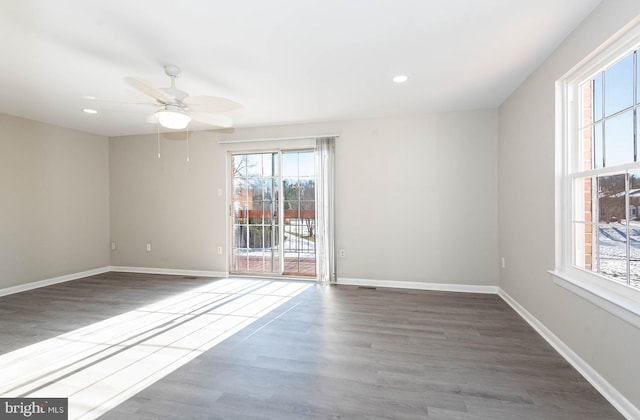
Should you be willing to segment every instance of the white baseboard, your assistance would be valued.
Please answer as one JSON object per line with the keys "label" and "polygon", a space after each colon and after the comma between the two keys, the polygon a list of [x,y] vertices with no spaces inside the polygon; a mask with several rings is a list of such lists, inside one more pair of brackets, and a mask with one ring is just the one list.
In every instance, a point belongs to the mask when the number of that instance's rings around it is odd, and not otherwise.
{"label": "white baseboard", "polygon": [[351,278],[342,278],[338,277],[336,284],[372,287],[395,288],[439,291],[462,292],[475,293],[498,294],[499,286],[472,285],[458,284],[432,283],[405,281],[383,280],[378,280]]}
{"label": "white baseboard", "polygon": [[104,273],[111,271],[111,267],[107,266],[85,271],[56,277],[33,282],[23,284],[11,287],[0,289],[0,296],[4,296],[22,292],[51,285],[69,281],[87,277]]}
{"label": "white baseboard", "polygon": [[623,395],[609,383],[596,371],[586,362],[582,359],[568,346],[554,334],[543,324],[503,290],[499,289],[499,294],[502,298],[508,304],[528,323],[589,382],[624,416],[629,419],[640,419],[640,409],[634,405]]}
{"label": "white baseboard", "polygon": [[224,272],[210,271],[163,268],[141,267],[113,266],[109,266],[109,271],[134,273],[155,274],[178,275],[187,276],[210,277],[228,277],[228,273]]}
{"label": "white baseboard", "polygon": [[139,273],[176,275],[206,277],[228,277],[228,273],[223,272],[192,270],[173,269],[138,267],[107,266],[99,268],[37,281],[0,289],[0,297],[18,293],[43,287],[105,273],[113,271],[122,272]]}

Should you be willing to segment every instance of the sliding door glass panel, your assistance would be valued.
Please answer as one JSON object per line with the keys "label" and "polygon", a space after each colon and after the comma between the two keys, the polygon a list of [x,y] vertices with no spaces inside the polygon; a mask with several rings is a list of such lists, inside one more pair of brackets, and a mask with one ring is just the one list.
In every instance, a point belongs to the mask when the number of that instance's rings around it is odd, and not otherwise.
{"label": "sliding door glass panel", "polygon": [[305,276],[316,276],[315,228],[316,224],[315,191],[315,167],[313,151],[282,152],[282,183],[284,203],[283,207],[284,237],[284,263],[283,272],[288,275]]}
{"label": "sliding door glass panel", "polygon": [[280,253],[278,249],[279,239],[279,231],[277,227],[277,192],[279,180],[274,176],[278,162],[278,153],[258,153],[232,155],[232,216],[232,237],[233,248],[231,266],[231,271],[237,273],[258,273],[281,274]]}

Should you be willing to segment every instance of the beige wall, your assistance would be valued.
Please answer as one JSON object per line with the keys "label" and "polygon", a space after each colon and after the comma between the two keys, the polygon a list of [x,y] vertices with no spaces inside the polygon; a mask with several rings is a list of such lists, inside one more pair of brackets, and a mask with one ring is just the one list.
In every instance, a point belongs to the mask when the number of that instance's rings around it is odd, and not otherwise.
{"label": "beige wall", "polygon": [[[225,258],[216,255],[215,248],[225,243],[225,198],[216,196],[216,188],[224,188],[225,164],[224,156],[219,154],[217,142],[205,133],[193,133],[190,143],[192,156],[190,164],[186,162],[186,141],[163,138],[161,159],[157,159],[156,136],[119,137],[110,139],[111,239],[117,244],[117,250],[112,252],[112,265],[180,269],[224,271]],[[148,241],[152,244],[152,252],[146,252],[145,246]]]}
{"label": "beige wall", "polygon": [[[252,139],[337,134],[337,226],[336,249],[345,249],[347,257],[338,259],[338,277],[349,278],[485,285],[497,285],[497,110],[477,111],[316,124],[236,129],[233,133],[199,132],[191,135],[191,162],[186,164],[186,144],[183,132],[161,140],[162,159],[156,159],[156,135],[110,138],[111,236],[118,246],[112,257],[112,265],[217,271],[227,272],[227,257],[216,255],[215,247],[227,245],[225,199],[216,195],[217,188],[226,191],[226,157],[229,149],[262,149],[278,146],[262,143],[217,144],[219,140]],[[145,252],[145,242],[152,242],[152,253]]]}
{"label": "beige wall", "polygon": [[108,266],[110,258],[108,247],[109,235],[108,142],[106,138],[10,116],[0,114],[0,289],[31,282]]}
{"label": "beige wall", "polygon": [[603,2],[558,49],[500,108],[499,173],[499,232],[500,254],[506,258],[506,268],[500,272],[500,286],[539,320],[637,407],[640,407],[640,389],[637,385],[640,374],[640,359],[637,355],[640,347],[640,331],[579,297],[554,284],[547,271],[554,268],[554,239],[555,235],[554,180],[555,81],[640,12],[640,2],[636,0],[613,0]]}

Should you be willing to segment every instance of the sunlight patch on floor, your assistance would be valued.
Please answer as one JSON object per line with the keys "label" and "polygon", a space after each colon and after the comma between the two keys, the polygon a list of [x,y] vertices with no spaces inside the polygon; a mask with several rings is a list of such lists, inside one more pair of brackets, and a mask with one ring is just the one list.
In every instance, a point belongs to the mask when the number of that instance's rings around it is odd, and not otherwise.
{"label": "sunlight patch on floor", "polygon": [[310,287],[310,283],[236,279],[225,279],[211,282],[206,285],[140,308],[0,356],[0,394],[4,397],[69,397],[69,419],[94,419],[267,314]]}

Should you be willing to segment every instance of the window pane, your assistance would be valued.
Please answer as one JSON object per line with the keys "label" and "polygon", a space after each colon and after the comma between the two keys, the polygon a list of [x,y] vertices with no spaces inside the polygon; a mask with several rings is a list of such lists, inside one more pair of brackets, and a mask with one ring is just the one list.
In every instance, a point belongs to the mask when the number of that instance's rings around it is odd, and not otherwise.
{"label": "window pane", "polygon": [[264,186],[261,178],[252,178],[251,180],[250,195],[253,202],[255,202],[262,201],[263,197],[263,190]]}
{"label": "window pane", "polygon": [[299,155],[299,176],[308,176],[313,177],[315,172],[315,167],[314,152],[300,152]]}
{"label": "window pane", "polygon": [[593,220],[592,214],[593,210],[592,203],[592,187],[594,179],[590,177],[576,179],[574,187],[575,195],[574,220],[581,222],[592,222]]}
{"label": "window pane", "polygon": [[630,264],[630,281],[629,285],[636,288],[640,288],[640,262],[632,257],[632,260]]}
{"label": "window pane", "polygon": [[631,222],[629,228],[630,250],[630,284],[636,287],[640,287],[640,225],[636,222]]}
{"label": "window pane", "polygon": [[247,155],[234,155],[232,158],[233,175],[240,177],[247,177]]}
{"label": "window pane", "polygon": [[599,270],[601,273],[622,281],[626,283],[627,271],[627,261],[626,227],[618,223],[614,223],[607,225],[600,225],[598,235],[598,258]]}
{"label": "window pane", "polygon": [[249,207],[250,200],[248,196],[248,189],[246,181],[244,178],[238,177],[237,176],[233,178],[233,203],[234,217],[236,220],[246,218],[246,211]]}
{"label": "window pane", "polygon": [[270,153],[266,153],[261,155],[256,155],[260,157],[262,161],[260,165],[262,174],[264,176],[271,176],[272,174],[272,154]]}
{"label": "window pane", "polygon": [[272,232],[273,247],[275,252],[275,255],[279,255],[278,251],[280,240],[280,226],[276,225],[272,225],[274,226],[271,226]]}
{"label": "window pane", "polygon": [[264,239],[264,226],[249,226],[249,248],[254,249],[261,249],[265,247],[263,243]]}
{"label": "window pane", "polygon": [[608,167],[626,163],[630,163],[634,161],[633,123],[633,111],[628,111],[623,114],[609,120],[605,121],[605,166]]}
{"label": "window pane", "polygon": [[636,155],[635,160],[638,161],[637,155],[638,153],[638,141],[640,137],[638,135],[638,131],[640,131],[640,108],[636,108],[636,123],[635,127],[636,133],[636,142],[635,146],[636,150],[635,149]]}
{"label": "window pane", "polygon": [[261,194],[254,189],[254,193],[252,201],[249,203],[251,207],[249,208],[248,217],[248,223],[251,225],[259,225],[263,224],[263,202],[261,198]]}
{"label": "window pane", "polygon": [[604,163],[603,158],[603,127],[602,123],[597,123],[594,127],[594,168],[602,168]]}
{"label": "window pane", "polygon": [[597,268],[594,263],[595,259],[592,253],[593,251],[593,245],[595,242],[595,230],[592,224],[578,223],[574,223],[574,247],[575,253],[574,258],[576,266],[587,270],[596,270]]}
{"label": "window pane", "polygon": [[605,72],[605,116],[609,116],[633,105],[634,80],[633,69],[633,54],[630,54],[607,70]]}
{"label": "window pane", "polygon": [[262,156],[257,154],[252,154],[250,155],[245,155],[245,164],[247,168],[247,176],[253,176],[262,175]]}
{"label": "window pane", "polygon": [[588,126],[581,130],[580,138],[582,139],[583,154],[583,158],[578,169],[579,171],[593,169],[593,140],[592,136],[593,128],[592,126]]}
{"label": "window pane", "polygon": [[283,177],[298,177],[298,153],[282,153],[282,159]]}
{"label": "window pane", "polygon": [[598,268],[600,273],[622,280],[626,282],[627,258],[627,227],[621,222],[626,219],[625,196],[626,191],[624,174],[598,177],[598,208],[599,212],[598,219],[601,223],[598,228],[597,253]]}
{"label": "window pane", "polygon": [[629,175],[629,193],[628,191],[630,211],[629,218],[632,221],[640,221],[640,172],[630,172]]}
{"label": "window pane", "polygon": [[303,217],[310,218],[315,218],[315,201],[316,200],[312,199],[310,200],[304,200],[300,202],[300,207],[303,211],[304,209]]}
{"label": "window pane", "polygon": [[233,235],[233,248],[244,249],[247,247],[247,234],[248,230],[246,225],[234,225],[235,235]]}
{"label": "window pane", "polygon": [[313,178],[300,178],[298,184],[300,189],[299,190],[300,196],[299,194],[301,200],[315,200],[315,183]]}
{"label": "window pane", "polygon": [[233,248],[233,257],[232,266],[234,271],[247,271],[246,266],[247,268],[247,259],[248,257],[245,249]]}
{"label": "window pane", "polygon": [[590,80],[581,86],[582,98],[582,122],[581,126],[585,127],[593,123],[593,112],[594,114],[593,105],[593,80]]}
{"label": "window pane", "polygon": [[616,223],[626,218],[625,205],[625,174],[606,176],[598,177],[598,195],[599,209],[598,221],[601,223]]}
{"label": "window pane", "polygon": [[272,222],[276,224],[280,223],[279,222],[279,192],[278,194],[279,188],[279,186],[276,179],[273,185],[273,193],[272,208]]}
{"label": "window pane", "polygon": [[274,184],[276,180],[270,177],[267,177],[263,179],[263,200],[269,201],[273,201],[273,192]]}
{"label": "window pane", "polygon": [[284,179],[283,184],[284,200],[298,200],[300,192],[300,186],[296,178],[291,179]]}
{"label": "window pane", "polygon": [[630,259],[630,284],[636,287],[640,287],[640,172],[631,172],[629,175],[629,190],[628,194],[629,204],[629,221]]}
{"label": "window pane", "polygon": [[285,217],[297,217],[299,208],[299,201],[297,200],[292,201],[288,200],[287,199],[284,203]]}
{"label": "window pane", "polygon": [[603,117],[603,109],[602,111],[603,102],[602,89],[603,85],[602,80],[603,82],[603,76],[600,72],[594,79],[593,83],[594,83],[593,97],[594,103],[594,121],[600,121]]}

